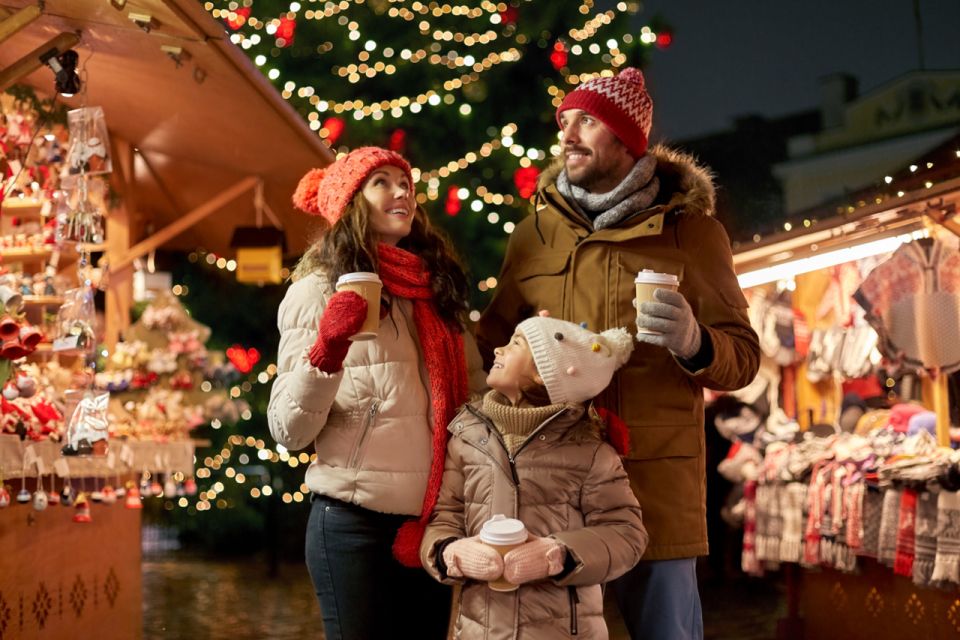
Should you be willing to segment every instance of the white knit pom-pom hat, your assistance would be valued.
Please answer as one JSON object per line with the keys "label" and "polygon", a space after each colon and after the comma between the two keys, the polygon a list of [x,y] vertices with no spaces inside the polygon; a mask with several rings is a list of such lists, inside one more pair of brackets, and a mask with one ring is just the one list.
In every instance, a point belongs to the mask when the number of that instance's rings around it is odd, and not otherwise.
{"label": "white knit pom-pom hat", "polygon": [[627,362],[633,349],[634,341],[625,328],[609,329],[598,334],[574,323],[548,317],[533,317],[521,322],[517,328],[525,337],[531,350],[536,367],[552,403],[580,403],[590,400],[600,394],[609,384],[615,371]]}

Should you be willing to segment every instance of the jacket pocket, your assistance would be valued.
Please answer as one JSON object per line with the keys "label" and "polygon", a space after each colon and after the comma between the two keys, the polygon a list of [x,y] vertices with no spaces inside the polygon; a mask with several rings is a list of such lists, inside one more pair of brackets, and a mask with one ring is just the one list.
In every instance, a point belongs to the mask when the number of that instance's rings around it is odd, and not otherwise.
{"label": "jacket pocket", "polygon": [[565,281],[571,253],[566,251],[546,251],[525,260],[516,269],[516,281],[523,300],[534,308],[529,313],[535,313],[542,309],[547,309],[553,316],[560,317],[563,311]]}
{"label": "jacket pocket", "polygon": [[373,428],[379,408],[380,403],[378,400],[374,400],[364,414],[362,418],[360,432],[352,454],[348,464],[348,468],[353,469],[359,467],[362,460],[363,449],[369,438],[370,432]]}

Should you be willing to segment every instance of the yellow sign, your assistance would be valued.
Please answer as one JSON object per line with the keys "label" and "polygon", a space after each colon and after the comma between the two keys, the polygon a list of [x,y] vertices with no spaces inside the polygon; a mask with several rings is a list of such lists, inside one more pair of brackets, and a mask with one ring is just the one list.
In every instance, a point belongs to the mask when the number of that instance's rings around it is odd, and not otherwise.
{"label": "yellow sign", "polygon": [[237,281],[242,283],[263,284],[268,283],[277,284],[281,282],[282,255],[280,246],[271,247],[237,248]]}

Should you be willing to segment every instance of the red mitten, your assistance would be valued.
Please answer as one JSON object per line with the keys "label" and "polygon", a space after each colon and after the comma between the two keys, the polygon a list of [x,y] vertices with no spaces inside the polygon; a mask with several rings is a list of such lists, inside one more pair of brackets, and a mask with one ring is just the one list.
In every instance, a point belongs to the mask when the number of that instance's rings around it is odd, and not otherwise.
{"label": "red mitten", "polygon": [[363,297],[353,291],[341,291],[334,294],[329,300],[319,324],[319,335],[308,355],[311,364],[326,373],[331,374],[341,370],[351,343],[349,338],[360,330],[367,315],[367,304]]}

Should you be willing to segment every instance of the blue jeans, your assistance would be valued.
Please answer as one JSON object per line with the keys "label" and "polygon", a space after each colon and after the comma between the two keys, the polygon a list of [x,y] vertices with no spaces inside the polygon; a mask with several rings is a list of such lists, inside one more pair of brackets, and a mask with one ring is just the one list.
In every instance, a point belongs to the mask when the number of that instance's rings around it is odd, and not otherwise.
{"label": "blue jeans", "polygon": [[632,640],[703,640],[702,612],[696,575],[696,557],[683,559],[640,562],[633,570],[609,584],[615,595],[618,606]]}
{"label": "blue jeans", "polygon": [[442,640],[446,637],[453,590],[433,580],[423,569],[412,569],[402,566],[392,555],[391,547],[398,528],[407,517],[380,513],[322,496],[314,495],[306,535],[306,563],[320,603],[326,640],[377,640],[393,637],[422,638],[426,640]]}

